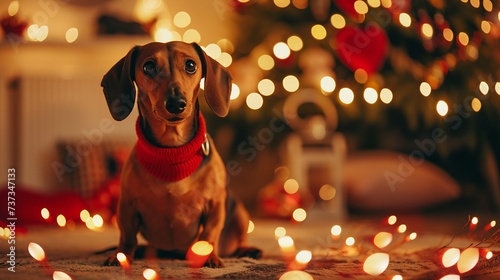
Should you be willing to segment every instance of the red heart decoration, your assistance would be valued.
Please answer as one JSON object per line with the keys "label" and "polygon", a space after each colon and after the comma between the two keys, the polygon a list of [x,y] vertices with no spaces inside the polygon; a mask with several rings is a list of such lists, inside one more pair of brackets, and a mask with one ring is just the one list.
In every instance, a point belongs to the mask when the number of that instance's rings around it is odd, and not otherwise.
{"label": "red heart decoration", "polygon": [[353,71],[361,68],[369,74],[377,72],[384,63],[388,48],[388,39],[384,30],[377,25],[371,24],[364,27],[358,27],[348,26],[338,31],[336,35],[336,40],[337,44],[336,53],[340,61]]}

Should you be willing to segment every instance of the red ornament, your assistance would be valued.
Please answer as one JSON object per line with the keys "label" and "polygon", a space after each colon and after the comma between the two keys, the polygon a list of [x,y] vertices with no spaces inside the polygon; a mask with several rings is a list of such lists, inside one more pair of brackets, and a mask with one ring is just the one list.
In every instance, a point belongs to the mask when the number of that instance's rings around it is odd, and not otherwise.
{"label": "red ornament", "polygon": [[384,30],[377,25],[371,24],[364,27],[365,28],[348,26],[338,31],[336,35],[337,46],[336,51],[338,57],[347,67],[353,71],[360,69],[365,70],[367,74],[372,74],[378,71],[384,62],[387,54],[388,46],[388,38]]}
{"label": "red ornament", "polygon": [[8,37],[10,34],[14,34],[16,36],[22,36],[23,32],[27,29],[28,23],[20,20],[15,16],[11,17],[9,16],[10,17],[5,17],[0,21],[0,25],[4,31],[4,32]]}
{"label": "red ornament", "polygon": [[282,218],[288,219],[292,217],[293,211],[299,207],[303,207],[303,201],[301,196],[298,192],[291,194],[288,193],[284,190],[283,185],[284,182],[277,181],[273,181],[266,186],[259,192],[258,201],[260,212],[263,215],[267,217]]}

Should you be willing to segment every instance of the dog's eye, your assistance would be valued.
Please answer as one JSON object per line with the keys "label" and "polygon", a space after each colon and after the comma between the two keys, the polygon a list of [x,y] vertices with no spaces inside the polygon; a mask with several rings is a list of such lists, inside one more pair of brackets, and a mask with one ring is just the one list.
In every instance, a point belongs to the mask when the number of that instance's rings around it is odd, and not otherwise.
{"label": "dog's eye", "polygon": [[196,64],[193,60],[189,59],[185,61],[185,71],[189,74],[193,74],[195,73],[197,69]]}
{"label": "dog's eye", "polygon": [[144,64],[143,68],[143,71],[146,75],[150,77],[154,77],[156,74],[156,66],[154,62],[152,61],[148,61]]}

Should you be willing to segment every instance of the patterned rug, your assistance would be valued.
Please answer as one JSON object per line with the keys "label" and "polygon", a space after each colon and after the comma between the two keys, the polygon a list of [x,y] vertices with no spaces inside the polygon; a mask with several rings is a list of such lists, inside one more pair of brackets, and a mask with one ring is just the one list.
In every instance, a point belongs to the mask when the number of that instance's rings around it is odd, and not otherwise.
{"label": "patterned rug", "polygon": [[[15,272],[11,272],[7,254],[11,250],[6,238],[0,240],[0,249],[5,260],[0,265],[0,279],[52,279],[52,271],[61,271],[69,275],[74,279],[145,279],[143,272],[147,267],[155,270],[160,279],[275,279],[292,280],[325,279],[439,279],[445,275],[456,274],[465,279],[500,279],[500,246],[491,242],[479,243],[477,238],[486,236],[482,231],[471,235],[467,230],[460,232],[461,227],[447,221],[419,217],[409,218],[405,221],[408,230],[403,233],[397,232],[397,224],[391,227],[385,224],[383,218],[357,219],[343,222],[323,219],[311,219],[299,224],[281,220],[277,221],[259,220],[255,221],[255,230],[250,235],[250,244],[262,248],[265,256],[260,260],[227,258],[223,260],[226,267],[219,269],[203,268],[191,269],[184,260],[174,260],[142,259],[133,261],[130,274],[120,267],[103,267],[102,264],[111,253],[95,254],[96,252],[116,245],[118,238],[118,230],[111,226],[96,230],[87,229],[83,224],[72,229],[49,226],[28,229],[27,233],[17,233],[15,241]],[[440,248],[456,247],[462,251],[466,248],[476,246],[484,252],[489,245],[495,245],[488,248],[492,253],[492,257],[488,259],[480,255],[477,264],[470,271],[460,274],[456,265],[445,269],[441,263]],[[311,252],[312,258],[302,271],[288,272],[291,266],[275,237],[275,229],[279,226],[286,228],[288,236],[293,237],[295,253],[305,249]],[[389,262],[379,275],[371,275],[364,271],[365,262],[369,256],[376,253],[388,254]],[[50,267],[45,269],[30,256],[27,249],[30,242],[35,242],[43,247]],[[381,249],[374,246],[373,237],[380,231],[390,232],[393,239],[387,247]],[[336,239],[332,238],[330,230],[333,224],[342,225],[342,234]],[[351,246],[347,246],[344,241],[349,237],[353,237],[356,242]],[[415,240],[409,240],[408,235],[413,232],[419,233]],[[453,235],[453,227],[457,231]]]}

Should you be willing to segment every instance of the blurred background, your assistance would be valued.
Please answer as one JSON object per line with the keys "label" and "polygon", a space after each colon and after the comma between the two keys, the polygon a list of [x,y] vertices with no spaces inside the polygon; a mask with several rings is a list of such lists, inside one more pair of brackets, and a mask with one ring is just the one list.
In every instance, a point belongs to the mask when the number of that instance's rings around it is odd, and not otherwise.
{"label": "blurred background", "polygon": [[421,1],[401,0],[203,0],[183,1],[157,0],[26,0],[1,2],[0,85],[0,170],[16,167],[17,191],[21,191],[30,211],[45,208],[55,207],[62,200],[73,202],[57,211],[70,216],[85,207],[109,219],[113,216],[119,189],[119,172],[136,139],[134,128],[137,112],[122,122],[111,120],[99,82],[103,75],[134,46],[156,41],[180,40],[199,43],[208,54],[230,70],[233,80],[231,112],[226,118],[217,118],[201,100],[208,127],[227,166],[228,185],[256,216],[293,218],[296,209],[315,210],[323,214],[346,216],[349,212],[439,210],[494,211],[500,209],[499,161],[500,157],[500,2],[488,0]]}

